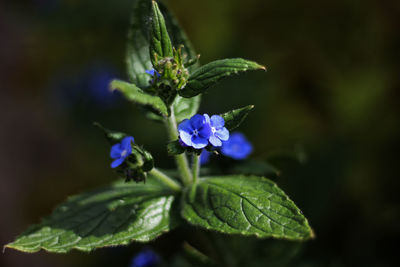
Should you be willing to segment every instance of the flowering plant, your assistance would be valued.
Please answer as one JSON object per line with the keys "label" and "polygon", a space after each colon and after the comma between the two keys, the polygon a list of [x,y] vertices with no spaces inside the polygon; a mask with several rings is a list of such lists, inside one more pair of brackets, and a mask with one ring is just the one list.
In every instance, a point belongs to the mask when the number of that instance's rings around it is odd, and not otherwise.
{"label": "flowering plant", "polygon": [[[127,68],[130,82],[115,80],[110,83],[111,90],[118,90],[128,100],[143,107],[145,114],[152,119],[163,121],[166,126],[170,140],[167,146],[168,153],[176,159],[177,171],[163,171],[155,168],[153,157],[143,146],[137,144],[132,136],[104,128],[98,124],[112,145],[110,155],[113,160],[111,167],[126,181],[118,181],[106,187],[70,198],[39,224],[30,228],[7,247],[27,252],[35,252],[43,249],[52,252],[67,252],[73,249],[87,251],[106,246],[126,245],[135,241],[146,242],[154,239],[166,232],[183,225],[211,230],[219,233],[293,240],[306,240],[313,237],[313,232],[301,211],[275,183],[261,176],[237,174],[200,177],[200,157],[206,158],[208,153],[220,153],[238,160],[246,158],[253,148],[241,133],[229,133],[238,127],[252,109],[251,105],[216,115],[198,114],[201,94],[223,78],[241,72],[266,69],[257,63],[239,58],[219,60],[200,66],[196,53],[175,19],[160,2],[146,0],[135,0],[134,5],[132,23],[128,37]],[[145,23],[150,17],[150,27]],[[190,167],[188,157],[192,157]]]}

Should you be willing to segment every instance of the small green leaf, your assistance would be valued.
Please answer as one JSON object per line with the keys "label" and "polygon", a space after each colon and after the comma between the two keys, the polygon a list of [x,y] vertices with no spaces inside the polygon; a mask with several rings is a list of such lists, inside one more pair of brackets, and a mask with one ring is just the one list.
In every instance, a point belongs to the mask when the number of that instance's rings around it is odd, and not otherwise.
{"label": "small green leaf", "polygon": [[179,140],[178,140],[167,143],[167,147],[168,155],[173,156],[173,155],[177,155],[181,154],[185,152],[185,148],[180,144]]}
{"label": "small green leaf", "polygon": [[114,131],[108,129],[103,127],[100,123],[94,122],[93,125],[101,129],[104,133],[108,141],[112,144],[114,144],[120,142],[124,137],[128,136],[126,133]]}
{"label": "small green leaf", "polygon": [[178,96],[176,97],[174,102],[173,105],[175,116],[177,123],[179,123],[185,119],[189,119],[191,117],[196,114],[199,108],[201,99],[201,95],[191,98],[185,98]]}
{"label": "small green leaf", "polygon": [[172,45],[167,29],[164,17],[161,12],[156,1],[153,0],[152,3],[151,29],[150,36],[151,36],[150,41],[150,58],[153,66],[157,66],[158,60],[168,57],[173,57],[173,50]]}
{"label": "small green leaf", "polygon": [[260,65],[255,62],[246,60],[239,58],[233,59],[226,59],[214,61],[203,66],[197,69],[190,75],[189,80],[185,87],[178,92],[180,96],[187,97],[192,97],[205,92],[209,87],[215,84],[220,80],[225,77],[227,77],[237,73],[252,70],[265,70],[265,67]]}
{"label": "small green leaf", "polygon": [[254,105],[248,105],[248,106],[230,111],[220,115],[225,119],[225,127],[230,131],[234,130],[235,129],[240,126],[240,125],[245,119],[248,115],[250,111],[254,108]]}
{"label": "small green leaf", "polygon": [[138,104],[150,107],[164,116],[169,116],[168,108],[167,107],[160,97],[147,94],[135,85],[119,80],[113,80],[110,85],[111,89],[120,91],[124,96],[127,99]]}
{"label": "small green leaf", "polygon": [[104,188],[71,197],[54,211],[52,215],[44,219],[41,224],[32,226],[12,243],[5,246],[25,252],[36,252],[42,249],[52,252],[64,253],[74,249],[85,251],[90,251],[97,248],[111,246],[126,245],[134,241],[147,242],[174,228],[178,224],[180,219],[174,204],[175,197],[171,191],[151,177],[146,184],[139,184],[118,182]]}
{"label": "small green leaf", "polygon": [[182,216],[191,224],[224,233],[231,234],[251,235],[263,238],[272,237],[293,240],[305,240],[313,237],[313,232],[303,214],[281,189],[278,188],[275,183],[265,178],[254,176],[234,175],[230,176],[212,177],[201,179],[199,183],[193,185],[185,190],[183,198]]}

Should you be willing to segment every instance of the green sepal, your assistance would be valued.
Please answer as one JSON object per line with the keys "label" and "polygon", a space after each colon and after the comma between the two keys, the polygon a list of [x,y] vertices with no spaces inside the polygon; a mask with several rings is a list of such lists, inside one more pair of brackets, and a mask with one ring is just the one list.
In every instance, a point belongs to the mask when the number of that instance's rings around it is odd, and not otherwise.
{"label": "green sepal", "polygon": [[265,67],[255,62],[246,60],[239,58],[233,59],[226,59],[214,61],[198,68],[190,75],[188,82],[184,88],[178,91],[179,95],[189,98],[205,92],[209,87],[215,84],[220,80],[225,77],[227,77],[237,73],[252,70],[266,70]]}
{"label": "green sepal", "polygon": [[129,136],[125,133],[116,131],[113,131],[104,127],[99,123],[98,122],[94,122],[93,125],[101,129],[104,133],[107,140],[112,144],[114,144],[120,142],[124,137]]}
{"label": "green sepal", "polygon": [[158,61],[169,57],[173,57],[173,49],[172,45],[167,29],[164,17],[161,12],[156,1],[152,0],[152,8],[150,38],[150,58],[153,66],[158,66]]}
{"label": "green sepal", "polygon": [[225,121],[225,127],[230,131],[231,131],[235,129],[240,126],[240,125],[245,119],[248,115],[250,111],[254,108],[254,105],[249,105],[242,108],[232,110],[228,112],[221,114],[221,115]]}
{"label": "green sepal", "polygon": [[42,249],[50,252],[65,253],[73,249],[84,251],[91,251],[98,248],[126,245],[134,241],[141,242],[148,242],[178,226],[181,222],[175,199],[174,192],[149,175],[150,180],[145,184],[135,184],[119,181],[103,188],[71,197],[64,203],[55,209],[53,213],[39,224],[31,227],[12,242],[4,247],[26,252],[36,252]]}
{"label": "green sepal", "polygon": [[130,101],[144,106],[149,107],[155,111],[156,111],[161,115],[165,116],[169,116],[169,111],[165,103],[160,97],[156,96],[150,95],[146,93],[135,85],[130,83],[119,80],[113,80],[110,84],[110,88],[113,90],[117,90],[121,92],[126,99]]}
{"label": "green sepal", "polygon": [[189,154],[193,154],[200,155],[202,151],[202,149],[195,149],[192,147],[185,147],[180,144],[179,140],[175,140],[168,143],[167,146],[168,155],[172,156],[181,154],[185,152]]}
{"label": "green sepal", "polygon": [[174,140],[176,141],[172,141],[167,144],[167,149],[168,155],[172,156],[181,154],[185,152],[185,148],[180,144],[179,140]]}
{"label": "green sepal", "polygon": [[238,234],[248,236],[256,236],[262,238],[266,238],[270,237],[282,239],[297,240],[305,240],[313,238],[314,234],[307,220],[299,209],[275,183],[263,177],[238,175],[211,177],[200,179],[199,184],[194,184],[185,189],[182,201],[182,215],[184,219],[193,225],[228,234]]}

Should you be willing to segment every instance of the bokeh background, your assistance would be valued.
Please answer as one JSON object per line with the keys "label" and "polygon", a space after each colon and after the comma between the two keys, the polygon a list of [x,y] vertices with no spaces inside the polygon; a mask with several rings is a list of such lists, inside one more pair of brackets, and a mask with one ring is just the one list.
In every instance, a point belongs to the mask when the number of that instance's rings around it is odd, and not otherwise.
{"label": "bokeh background", "polygon": [[[256,147],[252,157],[262,160],[277,151],[296,151],[300,146],[307,156],[307,161],[288,161],[280,166],[283,174],[275,180],[301,208],[318,235],[315,240],[302,244],[269,240],[256,242],[254,249],[267,258],[260,266],[395,266],[398,261],[398,241],[400,237],[399,189],[400,111],[400,0],[342,0],[328,1],[306,0],[283,1],[273,0],[205,0],[199,1],[171,0],[165,1],[174,12],[189,35],[203,63],[220,58],[241,57],[255,60],[268,66],[268,73],[250,73],[224,81],[204,95],[201,111],[217,113],[249,104],[257,105],[241,128]],[[132,0],[18,0],[5,0],[0,3],[0,201],[2,208],[0,223],[0,246],[8,243],[29,225],[38,221],[68,196],[112,181],[116,178],[109,166],[109,145],[91,122],[98,121],[109,128],[127,131],[155,155],[158,165],[165,168],[173,165],[165,150],[166,137],[163,126],[145,119],[138,109],[117,96],[107,93],[107,83],[112,78],[126,79],[124,59],[126,37]],[[0,266],[128,266],[131,257],[143,247],[134,244],[124,248],[102,249],[89,254],[78,252],[62,255],[44,253],[28,254],[7,250],[0,257]],[[175,231],[150,244],[169,263],[179,252],[182,240]],[[240,245],[252,241],[232,239],[231,246],[241,252]],[[246,264],[246,255],[242,255],[242,264]]]}

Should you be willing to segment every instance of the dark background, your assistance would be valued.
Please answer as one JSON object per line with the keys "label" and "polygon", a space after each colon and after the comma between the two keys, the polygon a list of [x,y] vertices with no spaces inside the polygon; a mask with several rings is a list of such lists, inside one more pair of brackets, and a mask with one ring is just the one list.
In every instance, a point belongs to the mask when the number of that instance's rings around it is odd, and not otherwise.
{"label": "dark background", "polygon": [[[317,238],[304,244],[289,264],[268,264],[268,266],[392,266],[398,261],[399,237],[399,193],[400,81],[399,77],[400,57],[400,1],[360,0],[319,1],[315,0],[284,1],[280,0],[206,0],[198,1],[176,0],[167,2],[189,35],[203,63],[225,57],[241,57],[255,60],[268,67],[268,73],[256,72],[224,81],[204,95],[201,112],[218,113],[249,104],[256,104],[255,109],[241,128],[256,148],[252,157],[264,160],[276,150],[292,150],[301,145],[309,159],[303,164],[292,162],[282,166],[282,175],[275,180],[301,208],[315,230]],[[29,225],[37,222],[68,196],[112,181],[116,178],[109,166],[109,147],[102,134],[91,124],[95,120],[110,128],[131,132],[138,143],[143,144],[155,155],[158,167],[173,167],[164,147],[167,140],[162,125],[144,119],[138,109],[107,93],[107,82],[114,77],[126,79],[124,60],[126,35],[132,0],[64,0],[42,0],[16,1],[1,1],[0,9],[0,201],[2,208],[0,223],[0,246],[8,243]],[[102,249],[89,254],[78,252],[62,255],[45,253],[25,254],[7,249],[0,257],[0,266],[127,266],[130,259],[142,247],[135,244],[125,248]],[[181,244],[174,232],[151,244],[168,262],[179,250]],[[282,242],[268,240],[258,242],[258,247],[279,246]]]}

